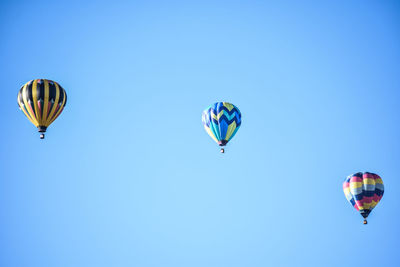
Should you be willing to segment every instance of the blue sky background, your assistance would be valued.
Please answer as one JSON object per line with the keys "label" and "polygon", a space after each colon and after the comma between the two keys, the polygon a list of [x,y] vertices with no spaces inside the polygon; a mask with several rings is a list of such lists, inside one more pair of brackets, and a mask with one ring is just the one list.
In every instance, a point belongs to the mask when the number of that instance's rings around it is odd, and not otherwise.
{"label": "blue sky background", "polygon": [[[0,267],[103,266],[218,267],[255,266],[400,266],[399,196],[400,128],[399,109],[400,91],[400,2],[394,1],[201,1],[86,1],[2,1],[0,5],[0,67],[2,80],[0,112],[3,116],[0,139]],[[63,114],[50,126],[45,140],[40,140],[35,128],[17,107],[16,99],[19,88],[26,82],[37,77],[58,81],[67,90],[68,102]],[[342,191],[342,183],[346,176],[357,171],[375,172],[382,176],[385,186],[385,195],[364,226],[361,217],[347,202]],[[201,111],[216,101],[230,101],[242,111],[242,126],[223,155],[201,125]]]}

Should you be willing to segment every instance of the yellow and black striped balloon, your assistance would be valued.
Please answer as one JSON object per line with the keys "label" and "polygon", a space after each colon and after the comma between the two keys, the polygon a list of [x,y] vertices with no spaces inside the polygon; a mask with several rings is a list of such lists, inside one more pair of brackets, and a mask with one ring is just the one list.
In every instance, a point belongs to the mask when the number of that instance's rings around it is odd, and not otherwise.
{"label": "yellow and black striped balloon", "polygon": [[65,90],[56,82],[45,79],[37,79],[27,82],[19,91],[17,100],[20,108],[26,116],[38,129],[38,131],[42,133],[41,138],[44,139],[44,133],[49,125],[62,113],[67,101],[67,96]]}

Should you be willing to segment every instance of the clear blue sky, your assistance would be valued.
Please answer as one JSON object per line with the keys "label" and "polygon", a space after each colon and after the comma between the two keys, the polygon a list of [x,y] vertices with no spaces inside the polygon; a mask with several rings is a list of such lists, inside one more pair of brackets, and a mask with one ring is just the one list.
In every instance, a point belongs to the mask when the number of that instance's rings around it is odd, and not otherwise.
{"label": "clear blue sky", "polygon": [[[1,1],[0,8],[1,129],[0,134],[0,267],[109,266],[168,267],[363,266],[400,266],[400,216],[398,212],[400,200],[400,117],[400,2],[392,1],[201,1],[87,1]],[[35,128],[17,107],[17,92],[24,83],[37,77],[58,81],[67,90],[68,102],[62,115],[50,126],[45,140],[40,140]],[[361,217],[347,202],[342,191],[342,183],[346,176],[357,171],[377,172],[385,183],[385,195],[364,226]],[[233,102],[242,112],[242,126],[223,155],[201,125],[201,111],[216,101]]]}

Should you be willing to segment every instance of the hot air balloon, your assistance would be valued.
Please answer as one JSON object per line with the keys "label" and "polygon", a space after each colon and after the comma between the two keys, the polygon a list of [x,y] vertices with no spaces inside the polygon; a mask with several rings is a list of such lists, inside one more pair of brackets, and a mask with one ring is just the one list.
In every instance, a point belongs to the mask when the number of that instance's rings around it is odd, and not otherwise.
{"label": "hot air balloon", "polygon": [[67,96],[65,90],[57,83],[53,81],[45,79],[36,79],[30,81],[24,85],[23,85],[18,94],[17,100],[20,108],[31,122],[37,127],[39,132],[41,133],[40,138],[44,140],[44,134],[47,128],[61,113],[67,102]]}
{"label": "hot air balloon", "polygon": [[234,136],[238,130],[241,124],[241,114],[238,108],[232,104],[225,102],[217,102],[204,110],[202,116],[202,120],[204,127],[206,131],[218,145],[222,147],[221,149],[221,153],[224,153],[224,147]]}
{"label": "hot air balloon", "polygon": [[348,176],[345,180],[343,184],[343,190],[346,198],[355,209],[360,212],[364,219],[364,224],[367,224],[367,218],[374,207],[378,204],[382,197],[384,193],[384,187],[383,182],[380,176],[376,174],[367,172],[359,172]]}

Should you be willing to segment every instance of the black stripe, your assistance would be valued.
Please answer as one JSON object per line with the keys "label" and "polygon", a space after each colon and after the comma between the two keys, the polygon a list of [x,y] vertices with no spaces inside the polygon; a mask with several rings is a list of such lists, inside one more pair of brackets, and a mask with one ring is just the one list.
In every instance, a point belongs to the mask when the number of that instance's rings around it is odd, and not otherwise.
{"label": "black stripe", "polygon": [[19,107],[21,105],[23,105],[22,92],[22,90],[23,86],[19,91],[17,100],[18,102]]}
{"label": "black stripe", "polygon": [[384,191],[377,188],[375,190],[375,194],[377,194],[379,196],[383,196],[384,192]]}
{"label": "black stripe", "polygon": [[[29,99],[33,105],[33,101],[32,88],[33,86],[31,82],[26,88],[26,97],[27,103]],[[32,107],[33,109],[33,106]]]}
{"label": "black stripe", "polygon": [[62,105],[64,97],[63,90],[63,89],[59,84],[59,99],[58,103],[61,105]]}
{"label": "black stripe", "polygon": [[44,102],[45,94],[45,89],[44,89],[45,87],[44,80],[39,80],[42,82],[37,84],[37,100],[43,100]]}
{"label": "black stripe", "polygon": [[64,108],[66,106],[67,100],[67,95],[65,90],[59,85],[59,86],[62,91],[63,95],[65,94],[65,99]]}
{"label": "black stripe", "polygon": [[372,210],[366,209],[360,211],[361,215],[365,218],[367,218],[371,211]]}
{"label": "black stripe", "polygon": [[55,101],[56,95],[56,89],[55,84],[51,81],[49,81],[49,102],[51,102],[51,100]]}

